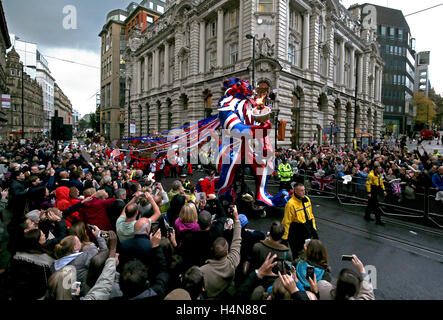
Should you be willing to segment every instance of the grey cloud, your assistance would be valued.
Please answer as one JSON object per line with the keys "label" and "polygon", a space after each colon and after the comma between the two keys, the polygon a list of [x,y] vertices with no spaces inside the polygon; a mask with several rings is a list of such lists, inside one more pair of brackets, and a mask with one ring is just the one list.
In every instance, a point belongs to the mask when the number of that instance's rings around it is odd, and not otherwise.
{"label": "grey cloud", "polygon": [[[64,47],[99,52],[100,48],[100,40],[98,35],[106,21],[106,14],[113,9],[124,8],[128,5],[129,1],[115,0],[4,0],[3,3],[9,32],[15,34],[22,39],[31,42],[37,43],[40,47],[45,48]],[[63,20],[66,16],[63,12],[63,8],[68,5],[74,5],[77,11],[77,30],[65,30],[63,27]]]}

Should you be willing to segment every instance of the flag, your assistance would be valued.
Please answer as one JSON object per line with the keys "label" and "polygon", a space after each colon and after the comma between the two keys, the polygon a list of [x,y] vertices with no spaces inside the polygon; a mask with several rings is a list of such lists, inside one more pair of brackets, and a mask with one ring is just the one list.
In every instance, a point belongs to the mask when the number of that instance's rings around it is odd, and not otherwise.
{"label": "flag", "polygon": [[328,177],[321,176],[317,176],[313,175],[314,181],[312,181],[312,185],[318,185],[320,190],[324,191],[325,187],[329,189],[333,189],[335,188],[333,184],[335,180],[333,175],[327,176]]}
{"label": "flag", "polygon": [[392,182],[392,186],[393,194],[401,194],[401,189],[400,182],[397,180]]}

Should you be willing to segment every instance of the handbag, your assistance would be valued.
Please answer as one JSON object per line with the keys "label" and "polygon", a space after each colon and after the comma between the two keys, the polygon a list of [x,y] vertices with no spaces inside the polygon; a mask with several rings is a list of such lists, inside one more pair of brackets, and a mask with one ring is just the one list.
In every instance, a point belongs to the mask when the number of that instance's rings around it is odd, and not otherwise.
{"label": "handbag", "polygon": [[410,200],[414,200],[416,199],[415,190],[410,186],[406,186],[404,191],[404,195],[406,199]]}

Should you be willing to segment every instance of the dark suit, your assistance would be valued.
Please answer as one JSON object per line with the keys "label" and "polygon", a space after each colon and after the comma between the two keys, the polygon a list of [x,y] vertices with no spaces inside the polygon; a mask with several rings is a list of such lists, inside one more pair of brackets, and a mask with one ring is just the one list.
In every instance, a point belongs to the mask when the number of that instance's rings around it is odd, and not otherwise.
{"label": "dark suit", "polygon": [[78,180],[70,180],[69,183],[69,187],[76,187],[78,190],[81,196],[81,193],[82,195],[84,189],[84,185]]}
{"label": "dark suit", "polygon": [[142,235],[135,235],[133,238],[125,240],[120,244],[119,253],[120,253],[119,260],[118,270],[121,272],[125,263],[133,259],[137,259],[147,266],[149,265],[152,260],[152,246],[148,235],[146,233]]}
{"label": "dark suit", "polygon": [[8,204],[13,214],[13,219],[18,219],[24,216],[25,203],[27,199],[28,193],[25,189],[23,183],[19,181],[14,179],[11,183],[9,193],[9,200]]}
{"label": "dark suit", "polygon": [[116,222],[118,218],[121,214],[123,209],[125,206],[125,202],[122,200],[115,200],[107,210],[108,217],[110,221],[112,228],[113,231],[116,231]]}

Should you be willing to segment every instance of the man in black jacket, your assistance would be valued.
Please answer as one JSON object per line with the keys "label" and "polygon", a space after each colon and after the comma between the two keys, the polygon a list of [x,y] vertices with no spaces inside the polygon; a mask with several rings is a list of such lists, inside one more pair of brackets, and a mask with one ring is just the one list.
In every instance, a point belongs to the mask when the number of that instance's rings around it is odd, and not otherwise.
{"label": "man in black jacket", "polygon": [[116,222],[118,218],[121,214],[126,204],[126,190],[122,188],[116,190],[114,194],[115,194],[116,199],[107,210],[108,217],[110,221],[112,228],[112,230],[116,232]]}
{"label": "man in black jacket", "polygon": [[195,231],[185,232],[183,236],[182,244],[180,248],[180,253],[183,258],[183,271],[185,271],[193,265],[202,266],[208,259],[212,258],[211,246],[216,238],[223,236],[224,224],[223,220],[216,220],[212,223],[212,215],[206,210],[200,212],[198,217],[199,231]]}
{"label": "man in black jacket", "polygon": [[151,235],[150,240],[152,245],[154,257],[153,261],[156,265],[150,271],[157,272],[151,286],[148,282],[148,271],[145,265],[137,259],[131,261],[125,264],[119,279],[120,288],[123,294],[122,300],[161,300],[165,297],[166,291],[170,276],[167,270],[167,265],[163,250],[160,246],[161,236],[161,231],[159,230],[153,235]]}
{"label": "man in black jacket", "polygon": [[27,189],[26,191],[23,185],[25,177],[22,171],[13,171],[11,175],[12,180],[11,185],[9,191],[9,199],[8,206],[12,212],[13,216],[12,215],[12,220],[18,220],[24,216],[25,203],[29,194]]}

